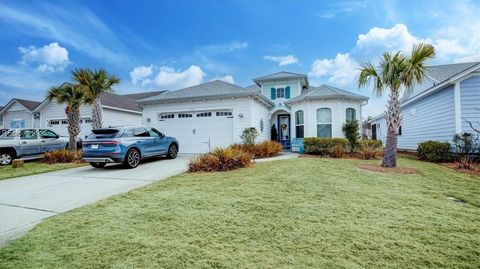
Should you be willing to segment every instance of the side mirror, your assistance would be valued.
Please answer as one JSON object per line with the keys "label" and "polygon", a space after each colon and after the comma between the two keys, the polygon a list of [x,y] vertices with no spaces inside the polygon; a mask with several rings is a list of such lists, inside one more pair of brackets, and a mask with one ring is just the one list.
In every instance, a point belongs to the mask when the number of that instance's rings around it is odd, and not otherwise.
{"label": "side mirror", "polygon": [[163,134],[162,132],[160,135],[161,138],[164,138],[165,136],[164,132]]}

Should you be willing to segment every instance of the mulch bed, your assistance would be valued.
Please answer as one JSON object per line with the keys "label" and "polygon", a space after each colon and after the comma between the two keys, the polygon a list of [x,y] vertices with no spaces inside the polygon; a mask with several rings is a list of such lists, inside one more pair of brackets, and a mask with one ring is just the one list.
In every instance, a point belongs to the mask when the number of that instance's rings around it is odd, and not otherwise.
{"label": "mulch bed", "polygon": [[418,173],[418,170],[414,168],[408,167],[402,167],[398,166],[394,168],[389,168],[381,167],[380,165],[370,164],[360,164],[357,166],[361,169],[377,172],[388,173],[407,174],[414,174]]}
{"label": "mulch bed", "polygon": [[472,170],[460,169],[458,168],[456,163],[452,162],[448,162],[450,163],[440,163],[440,165],[453,169],[459,172],[470,174],[476,176],[480,176],[480,163],[477,163],[473,164],[473,168]]}

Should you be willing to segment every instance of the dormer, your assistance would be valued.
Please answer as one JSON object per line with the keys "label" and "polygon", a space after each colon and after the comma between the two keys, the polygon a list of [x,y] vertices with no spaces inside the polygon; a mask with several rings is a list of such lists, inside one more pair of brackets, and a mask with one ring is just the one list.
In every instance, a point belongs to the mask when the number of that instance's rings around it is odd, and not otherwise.
{"label": "dormer", "polygon": [[309,84],[307,75],[301,74],[282,71],[280,72],[258,78],[253,80],[261,89],[262,94],[278,104],[284,102],[301,94],[303,89],[308,88]]}

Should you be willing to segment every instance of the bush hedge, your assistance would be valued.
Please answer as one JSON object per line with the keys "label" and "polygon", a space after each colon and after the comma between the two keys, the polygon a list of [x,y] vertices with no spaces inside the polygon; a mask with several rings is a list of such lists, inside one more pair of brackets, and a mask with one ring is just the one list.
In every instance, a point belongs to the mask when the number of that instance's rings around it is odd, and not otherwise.
{"label": "bush hedge", "polygon": [[63,150],[58,150],[47,152],[43,155],[42,161],[49,164],[62,163],[66,163],[77,162],[82,160],[82,155],[81,151],[73,151],[65,149],[61,149]]}
{"label": "bush hedge", "polygon": [[342,157],[346,152],[348,144],[348,140],[343,138],[324,138],[312,137],[304,138],[304,150],[306,154],[312,154],[325,156],[337,158]]}
{"label": "bush hedge", "polygon": [[360,143],[358,150],[358,154],[360,158],[368,160],[375,159],[382,154],[382,141],[378,140],[361,140]]}
{"label": "bush hedge", "polygon": [[282,145],[279,143],[275,141],[265,141],[251,145],[247,144],[234,144],[230,146],[230,148],[244,151],[252,155],[256,158],[264,158],[276,156],[280,154],[283,150]]}
{"label": "bush hedge", "polygon": [[427,141],[418,144],[417,150],[417,154],[420,159],[432,162],[442,162],[451,160],[452,156],[450,151],[451,147],[450,143],[446,142],[431,141]]}
{"label": "bush hedge", "polygon": [[197,157],[189,162],[189,172],[206,172],[227,171],[245,167],[249,166],[251,163],[251,155],[241,150],[230,148],[223,149],[221,148],[216,148],[213,152],[206,154],[201,155]]}

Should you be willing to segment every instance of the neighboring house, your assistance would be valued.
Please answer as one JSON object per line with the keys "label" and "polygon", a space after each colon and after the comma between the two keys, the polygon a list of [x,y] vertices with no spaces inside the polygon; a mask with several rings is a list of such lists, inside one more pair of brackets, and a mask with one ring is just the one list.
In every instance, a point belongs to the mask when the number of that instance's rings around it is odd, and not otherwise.
{"label": "neighboring house", "polygon": [[[132,125],[136,126],[141,125],[142,119],[142,112],[136,103],[137,99],[131,98],[124,95],[120,95],[112,93],[104,93],[101,98],[103,117],[103,126],[121,126]],[[68,123],[65,111],[66,105],[45,99],[34,111],[34,112],[39,114],[39,128],[47,128],[53,130],[63,136],[68,136]],[[80,138],[84,138],[91,133],[91,106],[82,106],[80,110],[81,120],[81,132],[79,135]],[[143,97],[143,93],[139,93],[140,97]]]}
{"label": "neighboring house", "polygon": [[34,112],[35,108],[40,104],[40,102],[28,100],[14,98],[7,103],[0,111],[0,122],[2,122],[4,128],[34,128],[39,126],[39,115]]}
{"label": "neighboring house", "polygon": [[[473,123],[479,128],[480,112],[476,109],[480,109],[480,62],[451,64],[428,67],[426,80],[421,84],[414,86],[412,91],[405,93],[402,99],[401,109],[402,123],[398,131],[398,148],[402,150],[416,150],[418,143],[430,140],[451,142],[455,133],[472,132],[467,120]],[[386,128],[385,115],[382,114],[370,120],[372,132],[372,138],[381,140],[385,143],[387,130]]]}
{"label": "neighboring house", "polygon": [[[3,128],[4,128],[3,125],[3,117],[0,117],[0,129]],[[0,106],[0,112],[3,108],[3,106]]]}
{"label": "neighboring house", "polygon": [[158,128],[162,132],[177,138],[180,143],[180,152],[187,153],[197,153],[206,152],[216,147],[224,147],[234,143],[241,142],[240,136],[245,128],[254,127],[260,132],[259,141],[270,139],[272,126],[277,129],[278,140],[288,149],[292,138],[315,137],[343,137],[341,129],[344,122],[349,119],[361,120],[361,110],[369,98],[327,85],[316,87],[310,85],[307,75],[285,72],[280,72],[274,74],[254,79],[255,84],[246,88],[218,80],[213,81],[194,86],[167,92],[148,98],[139,101],[139,105],[143,108],[143,124]]}

